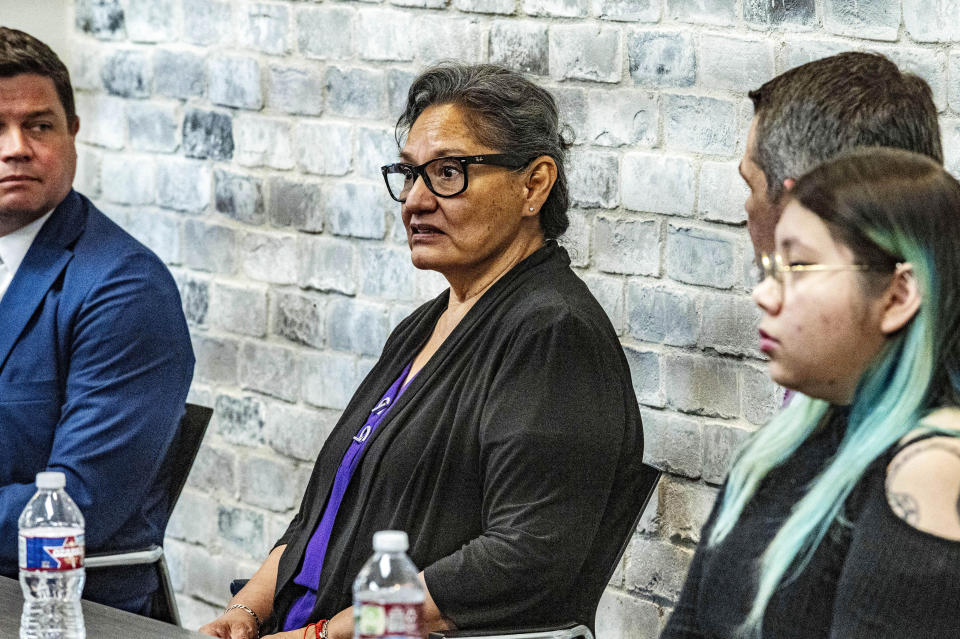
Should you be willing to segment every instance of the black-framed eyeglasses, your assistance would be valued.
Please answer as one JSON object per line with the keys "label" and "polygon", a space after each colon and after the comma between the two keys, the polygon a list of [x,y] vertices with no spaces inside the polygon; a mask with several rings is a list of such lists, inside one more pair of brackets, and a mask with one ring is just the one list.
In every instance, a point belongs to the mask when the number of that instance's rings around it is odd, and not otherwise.
{"label": "black-framed eyeglasses", "polygon": [[468,183],[467,167],[472,164],[496,166],[517,170],[524,167],[530,163],[531,159],[513,154],[481,154],[465,156],[449,156],[436,158],[420,165],[414,165],[407,163],[396,163],[383,166],[381,170],[390,195],[394,200],[404,203],[418,176],[422,177],[425,185],[437,197],[449,198],[461,194],[467,189]]}
{"label": "black-framed eyeglasses", "polygon": [[785,278],[784,273],[803,272],[856,271],[866,271],[871,270],[870,266],[863,264],[831,265],[823,264],[786,264],[782,256],[778,251],[771,254],[761,253],[761,262],[762,279],[772,278],[782,290]]}

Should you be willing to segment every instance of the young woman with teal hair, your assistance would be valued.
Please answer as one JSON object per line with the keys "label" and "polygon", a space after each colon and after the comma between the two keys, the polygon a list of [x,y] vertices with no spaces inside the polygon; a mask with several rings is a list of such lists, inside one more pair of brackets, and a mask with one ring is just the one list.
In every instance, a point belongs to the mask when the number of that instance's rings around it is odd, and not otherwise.
{"label": "young woman with teal hair", "polygon": [[796,181],[776,230],[776,254],[763,256],[764,278],[752,295],[762,311],[759,346],[769,357],[772,380],[796,392],[786,408],[747,442],[739,453],[704,530],[679,601],[660,639],[750,637],[859,639],[960,637],[960,394],[960,185],[933,160],[903,150],[864,149],[821,165]]}

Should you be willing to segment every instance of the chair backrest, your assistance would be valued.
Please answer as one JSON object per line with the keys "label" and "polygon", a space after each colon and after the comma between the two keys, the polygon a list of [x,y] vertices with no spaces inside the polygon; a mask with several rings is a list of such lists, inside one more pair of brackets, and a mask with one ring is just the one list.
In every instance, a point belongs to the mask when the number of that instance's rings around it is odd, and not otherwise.
{"label": "chair backrest", "polygon": [[167,519],[172,514],[186,481],[201,444],[208,425],[213,413],[213,408],[187,403],[185,407],[185,413],[181,419],[178,431],[173,440],[162,465],[160,477],[165,478],[168,501]]}

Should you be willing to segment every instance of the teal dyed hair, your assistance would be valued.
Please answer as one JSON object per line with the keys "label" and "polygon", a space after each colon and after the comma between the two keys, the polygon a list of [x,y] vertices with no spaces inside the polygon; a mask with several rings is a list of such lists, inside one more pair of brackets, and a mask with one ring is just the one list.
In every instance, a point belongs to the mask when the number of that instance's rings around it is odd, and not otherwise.
{"label": "teal dyed hair", "polygon": [[[801,571],[842,509],[846,499],[871,464],[917,426],[929,412],[944,405],[957,405],[960,388],[958,335],[960,331],[960,259],[960,185],[936,163],[918,154],[886,148],[855,152],[827,162],[799,179],[789,196],[825,221],[834,239],[850,248],[856,262],[869,265],[872,271],[861,274],[864,292],[869,297],[884,292],[898,263],[910,263],[923,298],[919,310],[907,325],[891,337],[858,382],[845,431],[837,452],[826,463],[761,556],[756,575],[756,593],[752,608],[741,629],[743,636],[760,635],[765,609],[778,587]],[[718,516],[707,541],[711,546],[721,542],[735,524],[766,474],[786,460],[818,428],[831,407],[823,400],[797,395],[782,412],[750,439],[739,454],[730,473]]]}

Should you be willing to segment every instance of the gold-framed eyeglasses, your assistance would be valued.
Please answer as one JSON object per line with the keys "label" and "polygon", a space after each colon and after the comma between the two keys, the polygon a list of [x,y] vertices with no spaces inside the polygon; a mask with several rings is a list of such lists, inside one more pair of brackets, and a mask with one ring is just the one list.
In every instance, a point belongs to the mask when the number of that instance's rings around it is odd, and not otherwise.
{"label": "gold-framed eyeglasses", "polygon": [[772,254],[762,253],[761,258],[762,281],[767,278],[773,278],[782,289],[784,282],[784,273],[797,272],[863,271],[871,270],[870,266],[863,264],[832,265],[828,264],[786,264],[779,251]]}

